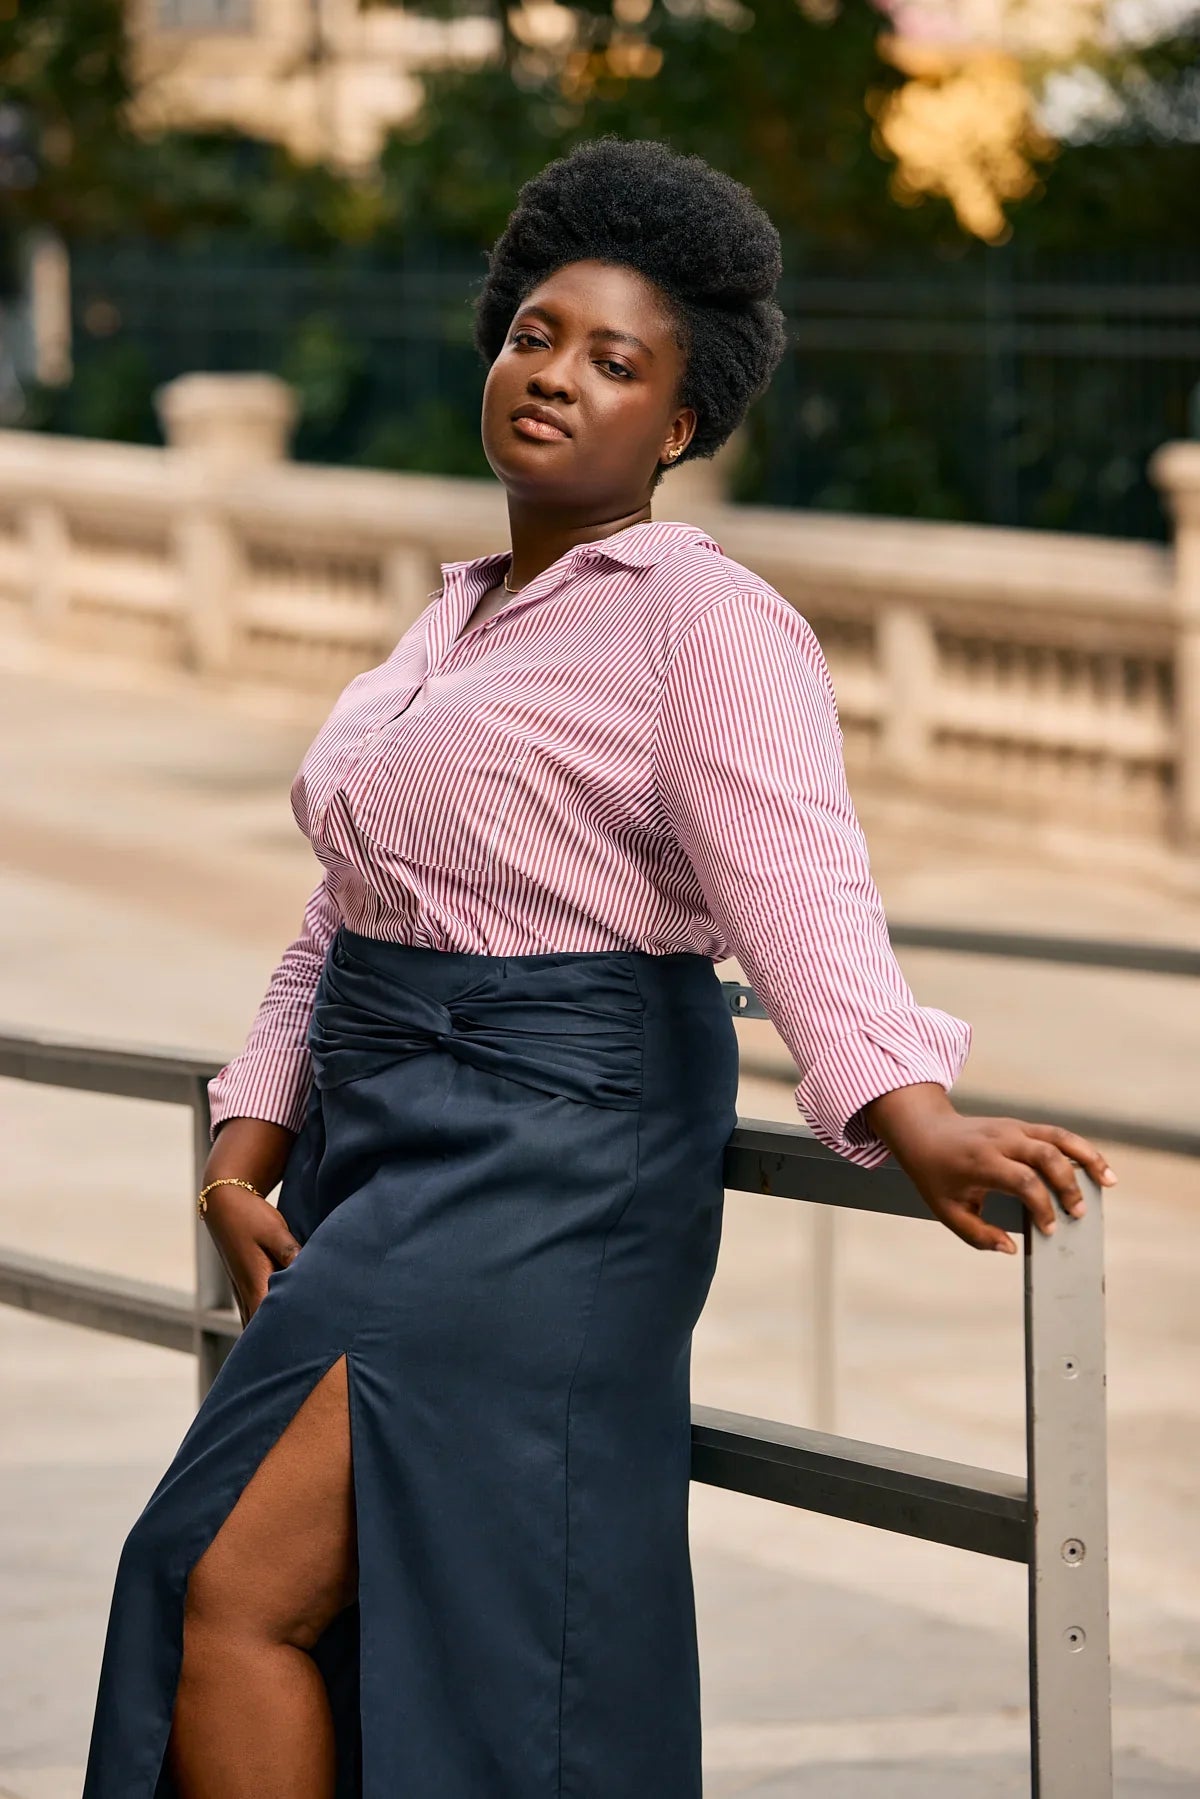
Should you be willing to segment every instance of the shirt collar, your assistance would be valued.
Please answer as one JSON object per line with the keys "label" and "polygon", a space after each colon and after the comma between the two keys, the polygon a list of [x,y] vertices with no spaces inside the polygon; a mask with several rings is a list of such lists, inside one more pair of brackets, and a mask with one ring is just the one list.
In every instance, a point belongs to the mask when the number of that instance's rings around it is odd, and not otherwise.
{"label": "shirt collar", "polygon": [[[602,540],[577,545],[551,566],[560,572],[589,562],[606,560],[631,569],[653,567],[682,548],[692,546],[720,553],[720,546],[702,529],[682,522],[649,520],[631,526]],[[509,561],[508,552],[495,552],[475,559],[442,564],[443,582],[452,576],[468,582],[472,575],[489,570],[492,580],[499,567]]]}

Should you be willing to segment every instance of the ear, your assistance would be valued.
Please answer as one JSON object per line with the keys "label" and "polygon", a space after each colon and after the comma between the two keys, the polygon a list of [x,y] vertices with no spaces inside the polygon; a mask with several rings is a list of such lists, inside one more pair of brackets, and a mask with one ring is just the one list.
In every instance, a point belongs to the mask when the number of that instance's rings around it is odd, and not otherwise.
{"label": "ear", "polygon": [[694,436],[697,423],[697,416],[695,410],[689,407],[680,410],[671,422],[671,427],[660,451],[659,462],[669,467],[678,460]]}

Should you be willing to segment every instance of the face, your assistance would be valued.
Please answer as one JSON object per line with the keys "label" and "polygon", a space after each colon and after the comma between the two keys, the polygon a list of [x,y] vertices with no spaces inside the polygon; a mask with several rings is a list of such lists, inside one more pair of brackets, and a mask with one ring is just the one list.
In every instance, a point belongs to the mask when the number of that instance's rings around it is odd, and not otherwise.
{"label": "face", "polygon": [[600,517],[619,517],[644,505],[649,498],[661,464],[690,441],[696,421],[694,412],[677,404],[685,363],[673,321],[657,289],[631,268],[583,260],[557,270],[526,297],[515,314],[505,342],[488,375],[483,398],[482,439],[490,466],[512,497]]}

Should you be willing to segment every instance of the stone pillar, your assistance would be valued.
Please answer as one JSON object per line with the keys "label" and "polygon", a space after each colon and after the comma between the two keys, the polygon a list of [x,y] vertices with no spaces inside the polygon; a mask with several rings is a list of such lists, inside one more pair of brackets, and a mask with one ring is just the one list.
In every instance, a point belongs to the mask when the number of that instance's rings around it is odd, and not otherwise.
{"label": "stone pillar", "polygon": [[928,772],[931,742],[931,718],[937,683],[937,649],[932,621],[922,608],[908,603],[886,604],[878,615],[876,629],[877,654],[882,692],[881,741],[881,774],[904,784],[919,784]]}
{"label": "stone pillar", "polygon": [[39,382],[48,386],[63,386],[72,379],[71,294],[69,253],[62,238],[50,230],[39,230],[32,234],[28,252],[27,275],[35,373]]}
{"label": "stone pillar", "polygon": [[168,446],[200,456],[206,464],[223,470],[280,461],[286,457],[297,412],[297,399],[292,389],[277,377],[256,373],[222,375],[197,373],[180,377],[160,388],[154,398]]}
{"label": "stone pillar", "polygon": [[240,627],[247,600],[246,562],[242,540],[224,498],[232,478],[285,459],[297,410],[296,395],[282,380],[265,374],[192,374],[178,378],[157,391],[156,403],[167,444],[189,462],[188,500],[181,506],[174,533],[180,573],[189,661],[198,671],[219,675],[230,672],[235,661]]}
{"label": "stone pillar", "polygon": [[68,584],[71,543],[67,519],[62,506],[51,498],[33,500],[24,510],[22,525],[29,560],[31,608],[35,629],[50,640],[60,637],[65,628],[70,606]]}
{"label": "stone pillar", "polygon": [[1178,442],[1165,445],[1150,459],[1149,474],[1163,494],[1165,506],[1174,524],[1173,592],[1175,635],[1176,794],[1174,832],[1177,842],[1188,849],[1200,849],[1200,443]]}

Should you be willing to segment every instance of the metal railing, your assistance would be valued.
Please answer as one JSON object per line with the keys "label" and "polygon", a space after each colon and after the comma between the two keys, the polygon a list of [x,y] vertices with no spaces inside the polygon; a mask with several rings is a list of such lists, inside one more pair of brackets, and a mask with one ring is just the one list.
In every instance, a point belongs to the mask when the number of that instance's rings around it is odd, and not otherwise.
{"label": "metal railing", "polygon": [[[1032,1228],[1018,1200],[993,1194],[985,1206],[988,1220],[1023,1236],[1027,1478],[846,1439],[821,1431],[696,1406],[693,1410],[693,1478],[716,1486],[979,1553],[1028,1564],[1031,1745],[1034,1799],[1109,1799],[1112,1789],[1108,1616],[1103,1237],[1101,1192],[1081,1175],[1090,1204],[1085,1217],[1047,1238]],[[201,1397],[241,1329],[223,1269],[202,1222],[197,1217],[195,1292],[122,1278],[0,1248],[0,1304],[197,1355]],[[897,1168],[862,1171],[827,1150],[798,1125],[741,1119],[726,1151],[725,1180],[728,1189],[814,1202],[823,1215],[845,1207],[935,1221],[917,1192]],[[0,1077],[187,1106],[192,1110],[195,1172],[198,1177],[209,1149],[208,1083],[217,1064],[190,1056],[11,1034],[0,1037]]]}
{"label": "metal railing", "polygon": [[[895,947],[926,948],[953,954],[978,955],[1187,978],[1200,977],[1200,949],[1187,946],[893,923],[889,933]],[[813,1210],[809,1236],[805,1310],[810,1323],[806,1364],[812,1418],[825,1431],[835,1428],[837,1405],[837,1211],[819,1206]],[[1200,1158],[1200,1133],[1190,1124],[1153,1123],[1104,1112],[1091,1112],[1054,1104],[1054,1121],[1086,1137]],[[962,1111],[985,1115],[1023,1115],[1031,1109],[1028,1098],[988,1094],[955,1088],[955,1102]],[[797,1068],[789,1071],[780,1058],[762,1058],[742,1047],[741,1072],[794,1083],[801,1079]],[[766,1020],[768,1015],[759,997],[748,987],[727,981],[725,989],[734,1018]]]}

